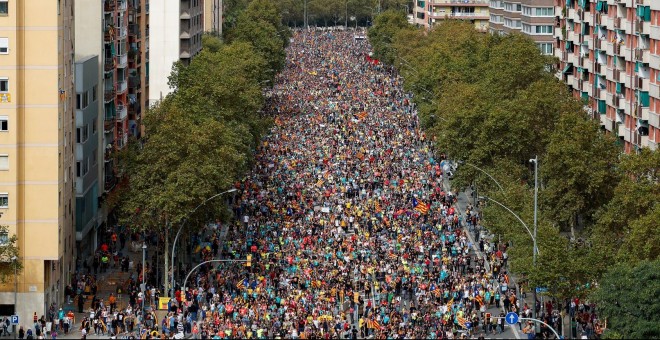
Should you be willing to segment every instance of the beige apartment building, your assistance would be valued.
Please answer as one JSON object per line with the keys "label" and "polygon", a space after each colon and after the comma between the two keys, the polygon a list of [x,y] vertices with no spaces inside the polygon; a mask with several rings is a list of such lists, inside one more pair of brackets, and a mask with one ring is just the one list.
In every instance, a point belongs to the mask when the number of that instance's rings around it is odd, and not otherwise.
{"label": "beige apartment building", "polygon": [[73,0],[52,1],[34,0],[9,1],[1,0],[0,5],[0,202],[1,224],[9,226],[10,234],[16,234],[24,269],[13,282],[0,286],[0,314],[17,313],[21,324],[29,324],[35,311],[40,317],[52,303],[61,304],[65,287],[74,268],[74,222],[75,198],[73,194],[75,182],[73,169],[75,140],[74,136],[75,106],[73,54],[74,40]]}
{"label": "beige apartment building", "polygon": [[553,35],[555,26],[557,22],[555,16],[554,0],[490,0],[490,16],[489,29],[492,34],[509,34],[515,32],[519,32],[528,36],[536,42],[542,54],[547,55],[553,55],[555,39]]}

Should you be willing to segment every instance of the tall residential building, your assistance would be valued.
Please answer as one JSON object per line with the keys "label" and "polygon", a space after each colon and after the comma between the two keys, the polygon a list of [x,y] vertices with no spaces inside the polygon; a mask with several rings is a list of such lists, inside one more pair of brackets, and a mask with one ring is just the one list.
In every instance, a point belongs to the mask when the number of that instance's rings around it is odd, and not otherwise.
{"label": "tall residential building", "polygon": [[625,152],[633,152],[644,146],[656,150],[660,139],[660,0],[590,0],[556,0],[558,25],[555,30],[557,44],[556,55],[560,60],[557,76],[566,82],[575,95],[584,99],[588,110],[601,124],[604,129],[617,137]]}
{"label": "tall residential building", "polygon": [[99,157],[99,150],[102,146],[101,130],[99,128],[101,118],[99,105],[102,101],[99,91],[99,59],[98,55],[82,57],[77,57],[75,68],[76,114],[76,148],[75,152],[76,168],[76,208],[75,212],[76,238],[76,255],[82,260],[89,258],[93,255],[97,244],[97,237],[99,198],[99,158],[103,163],[103,159]]}
{"label": "tall residential building", "polygon": [[489,31],[494,34],[508,34],[512,32],[520,32],[529,36],[536,42],[541,52],[546,55],[554,55],[554,39],[553,34],[556,23],[554,5],[554,0],[490,0],[490,14]]}
{"label": "tall residential building", "polygon": [[435,23],[447,19],[455,19],[468,20],[474,24],[476,30],[486,32],[488,28],[489,14],[489,0],[416,0],[413,9],[413,23],[428,28],[432,27]]}
{"label": "tall residential building", "polygon": [[19,1],[0,1],[0,202],[1,224],[9,226],[10,234],[17,234],[23,270],[10,283],[0,286],[0,303],[4,313],[11,311],[18,314],[21,321],[27,323],[35,312],[41,317],[51,304],[62,305],[65,288],[74,269],[74,216],[75,200],[74,193],[75,180],[74,173],[75,139],[74,40],[73,0],[54,1],[23,0]]}
{"label": "tall residential building", "polygon": [[204,26],[203,28],[204,32],[209,32],[216,33],[220,35],[222,34],[222,26],[223,0],[203,0],[204,2]]}
{"label": "tall residential building", "polygon": [[149,46],[151,54],[150,67],[150,81],[149,100],[150,104],[157,102],[171,92],[168,81],[174,62],[180,61],[184,64],[188,64],[192,58],[200,52],[202,47],[201,43],[204,25],[203,11],[204,7],[203,0],[175,0],[170,2],[160,1],[151,1],[151,11],[149,15],[150,41]]}
{"label": "tall residential building", "polygon": [[129,136],[134,136],[139,139],[142,134],[142,127],[141,120],[143,111],[147,109],[150,101],[148,96],[149,86],[149,1],[145,0],[129,0],[129,45],[128,60],[129,64],[128,93],[128,127]]}

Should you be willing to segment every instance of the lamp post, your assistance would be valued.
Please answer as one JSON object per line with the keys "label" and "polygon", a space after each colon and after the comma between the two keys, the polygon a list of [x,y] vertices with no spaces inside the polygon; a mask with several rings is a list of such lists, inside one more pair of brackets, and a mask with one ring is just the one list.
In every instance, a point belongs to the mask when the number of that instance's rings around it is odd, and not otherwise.
{"label": "lamp post", "polygon": [[142,311],[144,311],[144,307],[146,298],[146,293],[145,276],[146,256],[146,251],[147,247],[146,243],[143,243],[142,250],[143,250],[142,265],[142,283],[141,290],[143,295],[142,298]]}
{"label": "lamp post", "polygon": [[190,212],[182,222],[177,232],[172,246],[171,261],[172,268],[171,281],[171,288],[173,293],[174,291],[175,264],[174,262],[176,246],[179,237],[181,232],[187,221],[189,216],[193,214],[201,207],[207,203],[207,202],[224,194],[237,191],[238,190],[234,188],[214,195],[206,199]]}
{"label": "lamp post", "polygon": [[[536,233],[537,230],[536,225],[536,218],[535,220],[534,229],[534,233],[532,233],[526,223],[516,214],[510,209],[501,203],[493,199],[486,196],[480,196],[479,199],[484,199],[489,200],[497,204],[505,209],[515,217],[517,218],[519,222],[523,225],[529,234],[532,239],[533,243],[533,266],[535,269],[536,263],[536,257],[539,253],[537,246]],[[521,291],[519,286],[517,290],[518,296],[518,301],[521,301]],[[534,289],[534,297],[535,301],[534,305],[536,305],[536,289]]]}
{"label": "lamp post", "polygon": [[[14,266],[14,314],[18,316],[18,307],[17,309],[18,303],[18,276],[16,270],[16,261],[18,260],[18,256],[11,256],[11,261]],[[12,333],[16,334],[16,325],[14,325],[12,332]]]}
{"label": "lamp post", "polygon": [[456,162],[460,165],[467,165],[478,170],[486,175],[497,184],[498,188],[502,191],[504,191],[504,190],[501,184],[492,176],[487,172],[473,164],[460,160]]}
{"label": "lamp post", "polygon": [[246,260],[227,260],[213,259],[215,260],[210,260],[202,262],[197,265],[190,270],[186,276],[183,282],[183,289],[185,292],[186,288],[187,280],[188,280],[190,276],[196,269],[205,264],[216,262],[249,262]]}
{"label": "lamp post", "polygon": [[[529,159],[530,163],[534,163],[535,173],[534,199],[534,235],[533,239],[534,243],[533,266],[536,267],[536,259],[538,251],[536,238],[537,234],[537,215],[538,181],[538,155],[533,159]],[[533,295],[534,301],[533,317],[536,318],[537,316],[537,296],[536,287],[534,287]]]}

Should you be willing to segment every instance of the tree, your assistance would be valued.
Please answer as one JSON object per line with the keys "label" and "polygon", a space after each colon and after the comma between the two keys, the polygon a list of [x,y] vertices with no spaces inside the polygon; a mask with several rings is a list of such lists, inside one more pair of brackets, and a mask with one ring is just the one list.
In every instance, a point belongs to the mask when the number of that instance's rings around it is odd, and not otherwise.
{"label": "tree", "polygon": [[612,137],[602,133],[596,123],[588,118],[585,114],[575,113],[561,115],[555,131],[550,137],[547,153],[541,159],[542,164],[540,168],[541,178],[546,187],[540,194],[542,207],[551,211],[556,222],[561,226],[571,227],[571,231],[578,225],[578,219],[585,219],[593,215],[599,207],[608,202],[612,196],[614,187],[618,180],[615,167],[618,159],[618,153]]}
{"label": "tree", "polygon": [[375,19],[374,25],[369,29],[368,34],[369,40],[373,48],[374,56],[379,59],[388,64],[393,64],[395,59],[395,52],[392,47],[395,34],[402,29],[410,28],[411,26],[408,22],[405,14],[400,11],[389,10],[377,16]]}
{"label": "tree", "polygon": [[615,336],[621,336],[625,338],[651,339],[660,337],[660,304],[657,298],[660,294],[660,258],[652,261],[644,260],[633,266],[622,264],[612,266],[605,274],[591,297],[597,304],[600,317],[607,320],[608,330],[605,334],[611,333]]}
{"label": "tree", "polygon": [[617,165],[616,172],[620,174],[620,180],[614,190],[613,197],[606,205],[602,206],[596,215],[596,223],[591,233],[590,240],[594,247],[593,260],[599,259],[593,264],[602,272],[607,271],[607,266],[618,261],[632,266],[643,260],[655,260],[658,256],[657,229],[658,202],[660,202],[660,153],[644,149],[637,154],[624,155]]}
{"label": "tree", "polygon": [[19,248],[17,244],[18,238],[16,234],[9,236],[10,232],[9,227],[5,225],[0,225],[0,237],[5,238],[0,246],[0,283],[4,284],[9,282],[15,280],[15,274],[21,272],[23,268],[23,264],[19,257],[20,253]]}
{"label": "tree", "polygon": [[254,21],[247,13],[242,13],[238,18],[236,27],[229,34],[230,43],[242,41],[250,43],[253,47],[256,53],[266,60],[269,68],[263,71],[267,79],[274,79],[275,74],[284,67],[286,55],[284,42],[278,35],[277,27],[264,21]]}

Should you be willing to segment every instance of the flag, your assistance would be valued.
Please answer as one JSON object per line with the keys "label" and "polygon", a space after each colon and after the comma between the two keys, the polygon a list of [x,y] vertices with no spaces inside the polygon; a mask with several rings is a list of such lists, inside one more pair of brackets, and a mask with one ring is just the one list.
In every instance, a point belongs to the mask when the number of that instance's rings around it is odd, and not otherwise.
{"label": "flag", "polygon": [[478,294],[475,298],[476,301],[478,302],[480,306],[484,304],[483,297],[482,297],[479,295]]}
{"label": "flag", "polygon": [[414,209],[420,213],[423,214],[427,214],[429,209],[429,206],[421,201],[420,200]]}
{"label": "flag", "polygon": [[364,112],[361,112],[357,115],[359,119],[365,119],[368,115],[366,111],[362,111]]}
{"label": "flag", "polygon": [[451,309],[452,306],[454,301],[453,296],[447,303],[447,308],[450,309]]}
{"label": "flag", "polygon": [[368,320],[367,321],[367,327],[371,329],[380,330],[380,325],[376,320],[370,319]]}
{"label": "flag", "polygon": [[236,288],[240,290],[241,290],[245,289],[245,285],[244,285],[243,281],[240,281],[236,284]]}
{"label": "flag", "polygon": [[323,186],[324,182],[321,178],[320,180],[317,181],[316,186],[319,187]]}
{"label": "flag", "polygon": [[467,319],[466,319],[462,317],[457,317],[457,319],[458,323],[461,327],[466,328]]}
{"label": "flag", "polygon": [[375,209],[376,213],[380,213],[382,210],[381,205],[380,207],[380,203],[381,202],[377,201],[375,203]]}

